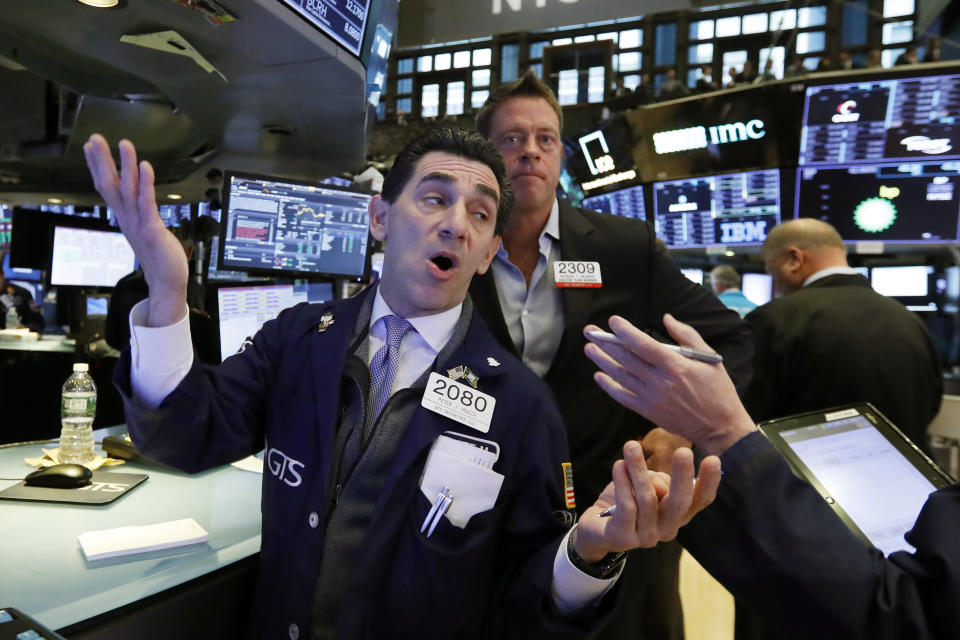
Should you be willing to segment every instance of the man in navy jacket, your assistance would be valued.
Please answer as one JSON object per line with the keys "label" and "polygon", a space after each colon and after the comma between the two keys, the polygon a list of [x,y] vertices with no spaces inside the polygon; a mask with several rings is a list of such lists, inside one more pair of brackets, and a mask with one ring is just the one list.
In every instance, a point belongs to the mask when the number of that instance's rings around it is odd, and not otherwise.
{"label": "man in navy jacket", "polygon": [[[493,339],[465,295],[473,274],[485,271],[496,250],[512,197],[501,159],[490,144],[474,133],[438,128],[410,144],[401,153],[370,209],[372,235],[386,244],[383,278],[378,286],[353,299],[327,305],[298,305],[268,323],[219,367],[200,366],[192,356],[185,310],[186,266],[182,250],[157,217],[150,165],[137,166],[133,145],[121,141],[122,172],[118,175],[105,139],[96,135],[84,146],[97,189],[112,208],[143,265],[151,296],[131,311],[131,346],[118,366],[117,380],[136,445],[152,457],[192,472],[228,462],[266,447],[260,576],[250,632],[256,638],[513,637],[582,633],[605,612],[619,567],[618,552],[672,538],[677,529],[713,498],[720,476],[716,458],[705,461],[695,484],[690,450],[675,455],[672,476],[647,472],[639,443],[628,443],[613,470],[613,481],[570,532],[572,484],[562,465],[568,460],[562,425],[548,390]],[[458,398],[483,398],[470,419],[435,399],[459,377],[472,382]],[[388,375],[376,363],[383,352],[394,367]],[[617,505],[613,516],[601,519],[599,511]],[[474,460],[453,454],[466,446]]]}

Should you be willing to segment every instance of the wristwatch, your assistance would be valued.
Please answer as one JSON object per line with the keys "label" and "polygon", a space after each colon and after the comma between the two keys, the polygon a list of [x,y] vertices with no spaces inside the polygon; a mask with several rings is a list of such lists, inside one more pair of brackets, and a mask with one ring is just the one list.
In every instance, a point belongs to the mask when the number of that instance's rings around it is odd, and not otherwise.
{"label": "wristwatch", "polygon": [[576,525],[572,530],[568,539],[567,550],[567,555],[571,562],[576,568],[590,576],[597,579],[608,579],[612,577],[621,569],[626,557],[626,552],[610,552],[599,561],[595,563],[588,562],[581,557],[577,553],[574,546],[577,533]]}

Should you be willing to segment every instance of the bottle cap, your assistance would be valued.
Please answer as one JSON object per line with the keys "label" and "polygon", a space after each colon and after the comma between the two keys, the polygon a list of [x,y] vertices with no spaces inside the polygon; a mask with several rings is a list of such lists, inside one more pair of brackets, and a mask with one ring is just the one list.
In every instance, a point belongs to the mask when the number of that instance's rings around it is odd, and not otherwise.
{"label": "bottle cap", "polygon": [[88,363],[73,363],[73,372],[89,372],[89,367]]}

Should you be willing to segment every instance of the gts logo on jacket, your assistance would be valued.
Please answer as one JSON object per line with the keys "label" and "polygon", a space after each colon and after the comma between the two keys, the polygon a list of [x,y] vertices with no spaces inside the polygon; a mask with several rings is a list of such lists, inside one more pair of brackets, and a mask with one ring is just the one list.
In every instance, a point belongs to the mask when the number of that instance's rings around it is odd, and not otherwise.
{"label": "gts logo on jacket", "polygon": [[265,456],[264,460],[272,475],[276,477],[291,487],[297,487],[302,483],[302,479],[297,470],[306,468],[303,463],[292,458],[275,448],[268,447]]}

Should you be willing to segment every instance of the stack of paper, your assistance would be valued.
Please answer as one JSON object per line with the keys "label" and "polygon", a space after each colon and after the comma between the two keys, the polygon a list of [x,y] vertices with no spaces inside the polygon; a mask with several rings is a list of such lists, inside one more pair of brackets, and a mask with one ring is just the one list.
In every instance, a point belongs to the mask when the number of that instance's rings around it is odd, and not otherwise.
{"label": "stack of paper", "polygon": [[192,518],[141,526],[130,526],[82,533],[77,537],[87,560],[97,560],[207,542],[209,537],[206,531]]}

